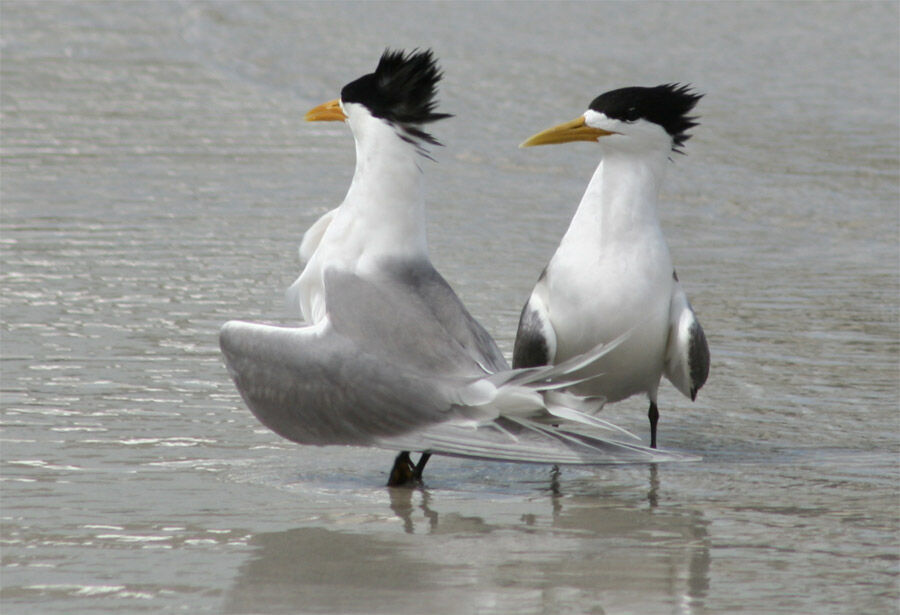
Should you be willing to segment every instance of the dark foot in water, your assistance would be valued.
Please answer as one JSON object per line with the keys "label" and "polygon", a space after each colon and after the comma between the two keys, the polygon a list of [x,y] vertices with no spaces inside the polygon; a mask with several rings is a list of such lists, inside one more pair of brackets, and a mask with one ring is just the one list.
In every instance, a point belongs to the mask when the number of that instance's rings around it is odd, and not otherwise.
{"label": "dark foot in water", "polygon": [[431,455],[428,453],[423,453],[417,465],[413,464],[409,452],[405,451],[399,454],[396,458],[388,480],[387,486],[391,487],[404,486],[413,486],[421,484],[422,473]]}
{"label": "dark foot in water", "polygon": [[414,478],[419,481],[421,481],[423,471],[427,463],[431,456],[431,453],[424,452],[421,456],[418,463],[416,465],[414,471]]}
{"label": "dark foot in water", "polygon": [[650,422],[651,434],[651,440],[650,447],[655,449],[657,446],[657,426],[659,415],[657,404],[651,401],[648,413],[648,417]]}
{"label": "dark foot in water", "polygon": [[415,467],[411,461],[409,452],[403,451],[396,458],[392,469],[390,473],[387,485],[392,487],[408,485],[414,481],[415,471]]}

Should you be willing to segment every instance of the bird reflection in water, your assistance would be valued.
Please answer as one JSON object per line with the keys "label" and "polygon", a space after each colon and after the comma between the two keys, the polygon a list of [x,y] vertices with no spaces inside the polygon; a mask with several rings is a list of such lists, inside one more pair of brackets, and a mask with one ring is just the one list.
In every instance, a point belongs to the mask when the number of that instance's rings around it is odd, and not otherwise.
{"label": "bird reflection in water", "polygon": [[431,493],[423,486],[413,487],[387,487],[390,500],[390,508],[399,519],[403,522],[404,530],[407,534],[415,534],[415,524],[413,518],[415,507],[413,500],[414,495],[420,495],[419,507],[428,521],[429,532],[434,532],[438,524],[438,512],[430,508]]}
{"label": "bird reflection in water", "polygon": [[[387,487],[392,512],[403,522],[404,531],[409,534],[416,534],[416,509],[420,510],[427,522],[427,533],[433,533],[438,529],[439,513],[431,507],[432,493],[422,482],[413,486]],[[549,473],[549,482],[541,491],[547,494],[551,509],[551,517],[555,525],[563,515],[563,501],[566,497],[562,485],[562,472],[558,466],[553,466]],[[648,483],[646,499],[650,511],[658,508],[659,500],[660,482],[658,464],[648,464]],[[533,513],[523,513],[520,518],[527,526],[535,525],[540,515]],[[477,517],[466,517],[470,523],[483,524]],[[578,498],[577,488],[573,487],[569,497]],[[463,520],[458,514],[454,516]]]}
{"label": "bird reflection in water", "polygon": [[[224,604],[223,612],[421,612],[422,604],[454,604],[453,612],[474,612],[487,603],[508,604],[513,611],[553,610],[570,611],[592,604],[601,608],[627,603],[644,612],[702,612],[709,585],[711,539],[702,513],[664,500],[660,495],[662,478],[656,468],[649,466],[647,489],[597,480],[597,476],[573,476],[551,471],[542,486],[519,498],[508,491],[464,494],[465,488],[436,492],[424,487],[387,489],[387,501],[360,512],[363,521],[351,525],[320,519],[319,525],[254,535],[249,542],[254,552],[240,567]],[[385,523],[384,511],[402,521],[402,531],[395,522]]]}

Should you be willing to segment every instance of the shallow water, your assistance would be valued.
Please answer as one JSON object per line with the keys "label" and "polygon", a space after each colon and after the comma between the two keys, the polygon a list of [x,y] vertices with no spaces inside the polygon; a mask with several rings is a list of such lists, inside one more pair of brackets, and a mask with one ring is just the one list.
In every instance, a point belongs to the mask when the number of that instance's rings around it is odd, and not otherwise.
{"label": "shallow water", "polygon": [[[2,449],[2,568],[0,598],[3,613],[194,612],[271,613],[895,613],[900,599],[900,413],[900,249],[900,93],[897,3],[590,4],[4,3],[0,7],[2,134]],[[509,353],[521,305],[564,229],[598,158],[587,144],[519,151],[515,145],[535,131],[575,116],[599,92],[624,85],[686,80],[708,94],[697,108],[703,122],[669,170],[661,215],[679,273],[709,336],[713,357],[711,378],[693,405],[665,384],[660,396],[662,444],[704,457],[699,463],[574,470],[434,458],[423,491],[382,488],[393,455],[382,450],[297,447],[261,427],[243,406],[221,363],[215,333],[228,318],[283,320],[282,291],[297,274],[296,246],[307,225],[341,200],[353,169],[352,141],[342,126],[304,124],[302,114],[372,67],[386,46],[433,46],[445,69],[441,109],[457,116],[433,128],[445,144],[426,167],[432,258],[466,303]],[[632,399],[604,410],[612,420],[645,435],[645,401]]]}

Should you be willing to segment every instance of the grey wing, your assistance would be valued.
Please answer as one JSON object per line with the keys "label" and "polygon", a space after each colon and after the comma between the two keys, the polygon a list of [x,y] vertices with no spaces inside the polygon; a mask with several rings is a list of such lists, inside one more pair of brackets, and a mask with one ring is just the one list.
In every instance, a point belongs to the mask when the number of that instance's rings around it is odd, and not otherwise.
{"label": "grey wing", "polygon": [[[228,368],[242,397],[261,422],[284,437],[303,444],[373,444],[373,438],[404,433],[449,419],[467,383],[481,377],[502,358],[491,339],[470,317],[444,281],[445,291],[440,294],[442,278],[425,275],[408,273],[409,267],[389,267],[373,278],[365,278],[348,271],[329,267],[323,275],[328,317],[312,327],[287,328],[236,322],[225,324],[219,337]],[[487,353],[479,352],[478,342],[487,347]]]}
{"label": "grey wing", "polygon": [[513,368],[533,367],[550,364],[554,360],[556,352],[556,337],[554,329],[549,317],[546,299],[546,269],[539,279],[528,301],[521,312],[513,353]]}
{"label": "grey wing", "polygon": [[419,349],[440,339],[444,340],[444,352],[452,352],[466,357],[467,361],[478,365],[483,374],[509,369],[507,363],[493,338],[469,312],[451,287],[429,261],[406,261],[394,260],[381,263],[381,274],[374,280],[379,287],[389,292],[386,317],[383,322],[387,327],[399,321],[406,329],[412,325],[410,332],[417,335],[411,339],[411,346]]}
{"label": "grey wing", "polygon": [[407,366],[394,364],[384,356],[361,351],[353,341],[337,333],[327,319],[318,325],[300,328],[285,328],[231,321],[222,328],[219,341],[230,373],[246,404],[262,423],[286,439],[303,444],[372,445],[395,450],[419,450],[462,457],[538,463],[595,464],[689,460],[690,456],[650,449],[595,430],[580,430],[565,424],[562,428],[521,417],[502,417],[486,422],[472,420],[461,394],[469,383],[413,371]]}
{"label": "grey wing", "polygon": [[493,338],[469,312],[455,292],[439,272],[428,263],[409,268],[410,279],[415,281],[416,287],[426,300],[436,318],[452,337],[458,340],[470,355],[476,358],[491,372],[509,369],[507,362]]}
{"label": "grey wing", "polygon": [[[447,289],[426,274],[424,283],[411,281],[410,275],[392,275],[376,283],[346,272],[326,271],[325,285],[329,303],[328,317],[316,325],[297,329],[238,322],[227,323],[220,333],[220,344],[230,373],[246,404],[262,423],[285,438],[303,444],[373,445],[398,450],[420,450],[449,455],[522,462],[597,464],[686,459],[678,455],[619,440],[622,430],[615,430],[614,438],[572,429],[564,418],[553,418],[562,428],[522,415],[498,416],[488,406],[507,389],[515,410],[530,412],[540,409],[540,403],[525,391],[533,379],[546,380],[539,368],[485,376],[483,365],[449,332],[467,328],[459,309],[434,317],[448,299]],[[424,293],[414,290],[430,284],[437,285]],[[555,416],[564,408],[548,408]],[[470,331],[471,339],[478,339],[477,330]],[[551,383],[532,388],[556,388]],[[580,422],[595,424],[586,417]]]}
{"label": "grey wing", "polygon": [[456,393],[463,385],[427,374],[413,373],[378,356],[362,352],[349,340],[334,331],[327,319],[324,325],[299,328],[287,328],[233,321],[223,325],[219,341],[230,373],[246,404],[262,423],[281,436],[298,443],[312,445],[370,445],[395,450],[415,450],[471,458],[538,463],[577,464],[601,464],[692,460],[691,456],[651,449],[594,431],[560,428],[521,418],[503,418],[480,424],[459,414]]}
{"label": "grey wing", "polygon": [[302,444],[351,444],[364,445],[373,444],[377,438],[394,436],[446,420],[452,405],[454,384],[436,377],[423,378],[406,366],[393,364],[388,357],[367,352],[349,339],[336,332],[326,319],[320,325],[298,328],[288,328],[233,321],[225,324],[220,333],[220,344],[229,372],[246,404],[262,423],[283,437]]}
{"label": "grey wing", "polygon": [[670,307],[669,332],[664,365],[664,374],[683,394],[694,400],[697,393],[707,380],[710,364],[710,353],[704,332],[680,284],[676,281],[674,286],[672,299]]}

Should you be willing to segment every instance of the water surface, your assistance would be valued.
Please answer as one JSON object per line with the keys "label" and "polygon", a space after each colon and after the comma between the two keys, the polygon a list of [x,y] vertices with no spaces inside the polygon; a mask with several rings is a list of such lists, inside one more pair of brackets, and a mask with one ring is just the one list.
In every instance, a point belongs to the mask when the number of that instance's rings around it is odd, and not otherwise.
{"label": "water surface", "polygon": [[[3,613],[202,612],[221,613],[662,613],[896,613],[899,607],[900,401],[900,224],[900,65],[897,3],[564,4],[3,3],[0,7],[2,134],[2,330],[2,570],[0,593]],[[354,148],[345,126],[304,124],[302,114],[372,67],[386,45],[433,47],[443,66],[442,109],[456,116],[433,127],[445,145],[426,166],[431,250],[435,263],[508,354],[519,310],[571,216],[599,156],[589,144],[519,150],[516,145],[535,131],[578,115],[599,92],[625,85],[688,81],[706,93],[694,137],[669,168],[661,217],[681,278],[707,331],[713,357],[711,377],[694,404],[665,384],[660,395],[662,444],[704,457],[693,464],[564,470],[434,458],[423,490],[393,491],[382,487],[393,455],[382,450],[296,447],[260,426],[243,406],[222,365],[215,339],[219,325],[232,318],[283,321],[282,291],[297,275],[296,247],[307,225],[341,200],[352,172]],[[636,398],[607,408],[608,417],[646,436],[645,402]]]}

